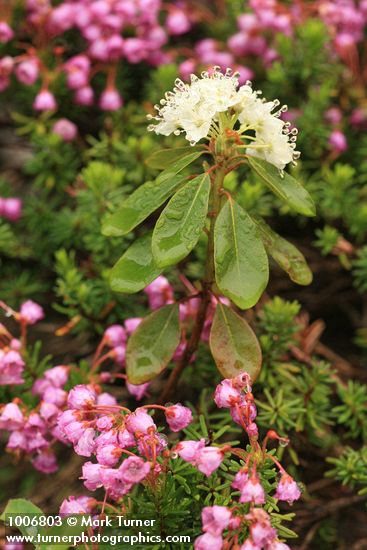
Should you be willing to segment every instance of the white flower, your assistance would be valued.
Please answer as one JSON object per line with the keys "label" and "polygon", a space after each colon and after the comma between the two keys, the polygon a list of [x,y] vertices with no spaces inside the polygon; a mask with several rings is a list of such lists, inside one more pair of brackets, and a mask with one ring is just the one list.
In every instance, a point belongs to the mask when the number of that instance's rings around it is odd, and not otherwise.
{"label": "white flower", "polygon": [[201,79],[192,74],[190,85],[176,79],[174,91],[166,94],[166,99],[161,100],[162,107],[156,106],[159,115],[154,118],[159,122],[155,125],[151,125],[148,129],[154,131],[158,134],[169,135],[175,133],[185,132],[188,140],[193,144],[197,143],[201,138],[207,137],[213,121],[218,119],[218,114],[226,111],[238,102],[237,90],[238,80],[229,69],[224,75],[216,69],[210,74],[204,72]]}
{"label": "white flower", "polygon": [[266,160],[282,170],[289,162],[294,162],[300,154],[295,150],[296,130],[289,131],[289,126],[280,119],[280,115],[287,107],[283,107],[274,112],[279,105],[278,100],[267,102],[259,97],[261,92],[253,90],[250,81],[238,88],[238,78],[229,68],[224,75],[217,66],[211,74],[203,72],[200,78],[192,74],[190,84],[185,84],[180,79],[176,80],[173,92],[168,92],[159,106],[155,106],[158,112],[157,116],[153,117],[158,123],[150,125],[148,129],[167,136],[173,133],[177,135],[184,131],[187,140],[194,146],[200,139],[217,137],[219,133],[226,129],[225,123],[233,129],[234,120],[240,124],[239,133],[243,139],[250,142],[246,149],[246,153]]}

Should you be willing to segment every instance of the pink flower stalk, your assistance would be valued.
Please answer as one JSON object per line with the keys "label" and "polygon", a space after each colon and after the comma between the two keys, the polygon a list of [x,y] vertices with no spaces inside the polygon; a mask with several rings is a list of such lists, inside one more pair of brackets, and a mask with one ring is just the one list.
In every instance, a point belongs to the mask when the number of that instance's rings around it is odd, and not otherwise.
{"label": "pink flower stalk", "polygon": [[245,481],[240,490],[241,493],[240,498],[240,503],[248,502],[252,502],[255,504],[265,504],[265,493],[257,474],[253,473],[246,483]]}
{"label": "pink flower stalk", "polygon": [[191,423],[193,419],[191,410],[179,404],[176,404],[165,408],[165,414],[167,422],[171,430],[175,432],[179,431],[187,427]]}
{"label": "pink flower stalk", "polygon": [[126,331],[123,326],[115,324],[116,325],[112,325],[105,330],[103,338],[109,346],[114,347],[121,345],[126,343],[127,339]]}
{"label": "pink flower stalk", "polygon": [[292,477],[285,473],[284,473],[281,478],[276,489],[275,498],[282,501],[286,501],[290,504],[299,499],[301,495],[301,492],[297,484]]}
{"label": "pink flower stalk", "polygon": [[44,318],[44,312],[41,306],[30,300],[28,300],[22,304],[19,312],[21,320],[30,325],[36,324],[39,321]]}
{"label": "pink flower stalk", "polygon": [[148,434],[141,436],[139,436],[137,445],[139,453],[146,457],[147,459],[152,460],[154,456],[158,456],[167,446],[167,440],[165,436],[158,433]]}
{"label": "pink flower stalk", "polygon": [[194,543],[194,550],[222,550],[223,546],[223,538],[219,535],[215,535],[209,532],[207,532],[197,538]]}
{"label": "pink flower stalk", "polygon": [[53,94],[47,89],[42,89],[37,95],[33,103],[33,109],[40,111],[57,110],[57,105],[56,100]]}
{"label": "pink flower stalk", "polygon": [[52,130],[53,133],[58,135],[62,140],[66,142],[70,142],[74,140],[77,136],[78,131],[76,125],[72,122],[65,118],[60,119],[53,125]]}
{"label": "pink flower stalk", "polygon": [[119,472],[122,480],[129,484],[133,484],[138,483],[144,479],[149,473],[151,468],[150,463],[145,461],[138,457],[134,457],[130,456],[123,461],[119,468]]}
{"label": "pink flower stalk", "polygon": [[231,517],[231,511],[227,507],[215,505],[210,507],[208,506],[203,508],[201,516],[202,518],[202,524],[204,532],[209,532],[214,535],[222,535],[223,530],[227,528],[229,524]]}

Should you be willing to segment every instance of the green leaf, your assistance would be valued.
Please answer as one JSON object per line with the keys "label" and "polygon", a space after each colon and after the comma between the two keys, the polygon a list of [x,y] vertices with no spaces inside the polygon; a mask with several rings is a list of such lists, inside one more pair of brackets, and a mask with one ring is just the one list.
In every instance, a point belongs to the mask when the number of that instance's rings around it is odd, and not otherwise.
{"label": "green leaf", "polygon": [[[86,514],[78,514],[70,516],[75,519],[75,525],[69,525],[66,518],[63,518],[61,526],[54,526],[48,529],[44,529],[41,534],[47,535],[53,537],[60,537],[61,541],[63,536],[74,537],[80,535],[87,530],[86,524],[85,520],[90,516]],[[70,544],[61,544],[41,544],[38,550],[66,550],[70,548]]]}
{"label": "green leaf", "polygon": [[185,157],[189,155],[193,158],[193,153],[198,153],[198,155],[192,159],[196,160],[199,156],[205,152],[202,147],[196,146],[187,146],[185,147],[174,148],[168,149],[163,149],[156,151],[145,161],[148,166],[155,169],[165,169],[171,166],[176,161]]}
{"label": "green leaf", "polygon": [[221,292],[232,300],[236,305],[242,309],[250,308],[258,301],[267,284],[269,275],[268,260],[262,241],[258,234],[256,226],[245,210],[230,198],[223,206],[215,223],[214,238],[215,242],[214,253],[216,283]]}
{"label": "green leaf", "polygon": [[[44,512],[30,501],[25,499],[20,498],[18,499],[11,499],[7,504],[3,512],[0,517],[0,521],[6,522],[6,515],[18,515],[22,516],[27,515],[31,516],[40,515],[44,515]],[[30,526],[20,525],[17,529],[24,535],[28,535],[32,536],[40,532],[41,532],[42,528],[38,526]]]}
{"label": "green leaf", "polygon": [[260,345],[253,331],[246,321],[229,307],[219,302],[218,303],[215,312],[210,334],[210,349],[218,369],[224,378],[233,378],[245,370],[251,377],[253,382],[258,375],[261,367],[262,357]]}
{"label": "green leaf", "polygon": [[180,341],[179,310],[178,304],[171,304],[163,307],[146,317],[129,339],[126,352],[126,371],[129,382],[136,384],[142,384],[152,379],[163,371],[172,357]]}
{"label": "green leaf", "polygon": [[176,190],[182,183],[184,179],[182,176],[172,175],[172,177],[163,181],[158,184],[157,180],[153,182],[148,182],[142,185],[128,197],[120,208],[103,222],[102,229],[102,233],[106,236],[121,236],[130,232],[166,201]]}
{"label": "green leaf", "polygon": [[156,182],[159,183],[172,179],[172,177],[179,173],[190,164],[200,156],[204,152],[195,150],[193,153],[185,155],[179,158],[168,167],[157,177]]}
{"label": "green leaf", "polygon": [[291,280],[300,285],[309,285],[312,281],[313,275],[303,255],[294,245],[283,238],[275,232],[260,218],[254,219],[260,231],[260,235],[268,253],[281,268],[288,273]]}
{"label": "green leaf", "polygon": [[316,212],[315,205],[310,195],[300,183],[294,178],[285,172],[281,175],[278,169],[273,165],[262,159],[249,156],[248,161],[250,166],[275,194],[288,204],[290,208],[306,216],[315,216]]}
{"label": "green leaf", "polygon": [[157,266],[152,255],[151,244],[151,232],[136,240],[127,250],[112,268],[110,274],[110,285],[113,291],[125,293],[136,293],[144,288],[160,275],[162,270]]}
{"label": "green leaf", "polygon": [[202,174],[201,175],[187,182],[171,199],[161,214],[157,222],[153,232],[152,243],[152,251],[157,265],[164,267],[178,262],[188,255],[197,243],[205,223],[208,207],[210,188],[210,179],[208,174]]}

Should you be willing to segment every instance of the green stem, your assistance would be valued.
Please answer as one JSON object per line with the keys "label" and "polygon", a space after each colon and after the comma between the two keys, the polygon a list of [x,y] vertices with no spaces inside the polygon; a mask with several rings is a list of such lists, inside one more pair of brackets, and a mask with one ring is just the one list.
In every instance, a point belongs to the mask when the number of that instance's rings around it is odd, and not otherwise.
{"label": "green stem", "polygon": [[196,317],[192,333],[181,358],[169,376],[167,383],[159,399],[160,404],[168,402],[175,389],[183,371],[190,362],[198,347],[203,329],[209,304],[210,304],[212,287],[215,281],[214,252],[214,232],[215,222],[220,209],[221,201],[221,197],[220,192],[222,188],[225,175],[225,166],[220,166],[213,174],[210,201],[212,211],[208,239],[204,276],[202,282],[202,299]]}

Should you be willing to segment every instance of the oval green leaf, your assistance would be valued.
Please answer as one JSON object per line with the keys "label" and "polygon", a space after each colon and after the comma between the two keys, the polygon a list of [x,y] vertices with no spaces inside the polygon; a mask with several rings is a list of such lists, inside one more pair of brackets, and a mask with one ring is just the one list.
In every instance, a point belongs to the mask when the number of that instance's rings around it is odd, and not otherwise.
{"label": "oval green leaf", "polygon": [[112,289],[117,292],[128,293],[136,293],[144,288],[160,275],[162,270],[157,266],[153,258],[151,248],[151,233],[136,240],[127,250],[110,271],[110,285]]}
{"label": "oval green leaf", "polygon": [[259,299],[267,284],[269,275],[268,260],[262,241],[258,234],[256,226],[246,211],[230,198],[223,206],[215,223],[214,240],[215,277],[217,285],[221,292],[232,300],[241,309],[251,308]]}
{"label": "oval green leaf", "polygon": [[153,232],[152,247],[153,256],[156,262],[161,268],[178,262],[187,256],[196,244],[204,227],[207,214],[210,190],[210,179],[208,174],[201,174],[201,175],[187,182],[171,199],[161,214],[157,222]]}
{"label": "oval green leaf", "polygon": [[177,174],[178,174],[185,168],[198,158],[203,154],[203,150],[197,151],[197,150],[181,157],[171,164],[157,177],[156,182],[160,184],[168,179],[170,179]]}
{"label": "oval green leaf", "polygon": [[163,307],[146,317],[129,339],[126,352],[126,371],[129,382],[136,384],[141,384],[149,381],[162,372],[165,368],[172,357],[180,341],[179,310],[178,304],[171,304]]}
{"label": "oval green leaf", "polygon": [[252,329],[244,319],[227,306],[219,302],[216,308],[210,334],[210,349],[218,369],[224,378],[233,378],[245,370],[251,377],[253,382],[258,375],[261,367],[262,359],[261,349],[258,341]]}
{"label": "oval green leaf", "polygon": [[193,159],[195,160],[199,156],[204,153],[203,148],[198,146],[187,146],[185,147],[174,148],[168,149],[164,149],[156,151],[145,161],[148,166],[155,169],[165,169],[169,167],[173,164],[178,160],[182,158],[197,152],[200,154]]}
{"label": "oval green leaf", "polygon": [[268,253],[281,268],[288,273],[291,280],[300,285],[308,285],[312,282],[313,276],[311,271],[302,253],[292,244],[272,230],[262,219],[256,217],[255,222],[259,229],[262,240]]}
{"label": "oval green leaf", "polygon": [[121,236],[130,232],[166,201],[176,190],[182,184],[184,177],[172,174],[172,177],[163,181],[158,184],[157,181],[152,182],[148,182],[142,185],[127,198],[121,208],[107,218],[102,225],[102,233],[106,236]]}
{"label": "oval green leaf", "polygon": [[300,183],[294,178],[284,171],[281,175],[278,169],[273,165],[262,159],[249,156],[248,161],[250,166],[272,191],[275,194],[288,204],[289,207],[297,212],[306,216],[315,216],[316,212],[315,205],[310,195]]}

